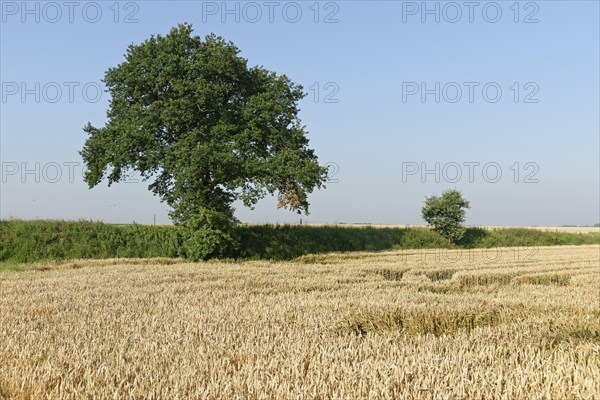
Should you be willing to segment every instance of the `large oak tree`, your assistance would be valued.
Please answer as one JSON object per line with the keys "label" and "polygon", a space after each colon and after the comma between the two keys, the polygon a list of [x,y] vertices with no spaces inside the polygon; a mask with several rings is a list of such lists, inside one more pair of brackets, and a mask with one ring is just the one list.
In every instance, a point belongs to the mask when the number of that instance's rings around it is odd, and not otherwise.
{"label": "large oak tree", "polygon": [[87,168],[85,179],[91,189],[106,178],[109,185],[124,179],[131,170],[137,170],[150,183],[149,188],[172,208],[171,217],[175,223],[186,225],[199,218],[204,225],[222,225],[233,220],[232,202],[239,199],[247,206],[252,206],[268,193],[279,193],[278,205],[298,212],[309,212],[308,194],[324,185],[328,169],[320,165],[313,150],[309,148],[305,129],[298,116],[298,103],[305,95],[301,86],[260,66],[248,67],[247,60],[239,56],[239,50],[234,44],[214,35],[202,39],[193,35],[191,24],[181,24],[164,36],[153,36],[139,45],[130,45],[125,55],[125,61],[106,72],[104,80],[111,98],[105,127],[96,128],[89,123],[83,129],[89,135],[81,152]]}

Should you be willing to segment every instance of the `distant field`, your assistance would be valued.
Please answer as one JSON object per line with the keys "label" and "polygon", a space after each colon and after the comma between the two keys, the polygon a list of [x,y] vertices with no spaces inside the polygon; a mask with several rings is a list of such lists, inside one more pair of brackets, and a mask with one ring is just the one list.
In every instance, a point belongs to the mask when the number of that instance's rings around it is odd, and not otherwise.
{"label": "distant field", "polygon": [[545,232],[555,232],[576,233],[600,233],[600,227],[507,227],[500,227],[484,226],[480,228],[489,229],[502,229],[521,228],[537,230]]}
{"label": "distant field", "polygon": [[238,263],[212,262],[194,264],[172,259],[75,261],[34,265],[25,272],[0,272],[0,398],[101,398],[304,399],[321,398],[354,399],[595,399],[600,391],[600,276],[598,268],[600,245],[554,247],[441,250],[409,250],[382,252],[309,255],[292,262],[251,261]]}
{"label": "distant field", "polygon": [[[551,226],[468,226],[471,228],[477,228],[490,230],[505,229],[529,229],[547,232],[583,233],[600,233],[600,227]],[[421,225],[395,224],[381,224],[359,223],[335,223],[323,224],[315,223],[293,224],[287,224],[285,223],[281,226],[301,226],[324,227],[339,227],[358,228],[362,227],[385,228],[397,228],[401,229],[420,228],[428,229],[428,227]],[[273,225],[271,224],[257,224],[243,223],[244,226],[258,226]],[[174,226],[171,224],[156,224],[155,226]],[[132,224],[117,224],[115,225],[127,226]]]}
{"label": "distant field", "polygon": [[[545,232],[554,232],[577,233],[600,233],[600,227],[552,227],[538,226],[534,227],[530,226],[469,226],[472,228],[478,228],[490,230],[503,229],[528,229],[537,230]],[[403,229],[408,228],[426,228],[425,226],[415,225],[403,225],[381,224],[347,224],[304,224],[308,226],[326,226],[349,227],[363,227],[386,228],[399,228]],[[248,224],[252,226],[254,224]]]}

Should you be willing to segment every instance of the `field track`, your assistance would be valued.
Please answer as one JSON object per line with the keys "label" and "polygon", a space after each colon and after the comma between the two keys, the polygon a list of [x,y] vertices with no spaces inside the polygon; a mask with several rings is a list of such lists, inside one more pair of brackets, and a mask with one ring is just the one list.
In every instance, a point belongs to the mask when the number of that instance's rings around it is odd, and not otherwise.
{"label": "field track", "polygon": [[0,272],[0,398],[104,398],[303,399],[326,398],[349,399],[472,399],[599,399],[600,389],[600,245],[529,248],[510,248],[459,250],[411,250],[374,253],[347,253],[304,256],[292,262],[193,263],[172,259],[74,261],[33,265],[25,272]]}

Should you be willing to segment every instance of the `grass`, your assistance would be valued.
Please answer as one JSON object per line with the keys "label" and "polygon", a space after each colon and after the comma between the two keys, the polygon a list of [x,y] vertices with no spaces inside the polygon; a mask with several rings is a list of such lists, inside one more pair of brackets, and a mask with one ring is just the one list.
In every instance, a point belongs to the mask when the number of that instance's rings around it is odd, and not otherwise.
{"label": "grass", "polygon": [[[469,228],[463,242],[457,245],[452,244],[435,232],[426,228],[383,228],[344,226],[240,225],[241,246],[239,252],[231,254],[231,258],[246,260],[251,259],[288,260],[303,256],[332,252],[380,251],[395,249],[407,249],[462,248],[467,249],[518,246],[542,246],[600,244],[600,233],[581,233],[547,232],[519,228],[501,229],[487,229]],[[112,225],[99,222],[39,220],[34,221],[4,220],[0,222],[0,261],[6,269],[9,264],[28,263],[51,260],[82,259],[175,257],[186,257],[182,247],[183,233],[181,228],[173,226]],[[311,263],[311,258],[305,258],[304,262]]]}
{"label": "grass", "polygon": [[28,263],[49,260],[84,259],[127,258],[181,257],[181,236],[177,228],[171,227],[159,227],[139,225],[131,225],[119,226],[96,222],[80,221],[76,222],[45,220],[27,221],[11,220],[0,221],[0,262],[11,263]]}
{"label": "grass", "polygon": [[[597,399],[600,388],[600,317],[598,264],[599,245],[541,247],[534,258],[515,260],[511,252],[503,251],[497,259],[484,258],[484,252],[476,251],[472,263],[455,262],[456,257],[423,259],[419,253],[400,250],[372,253],[336,253],[319,255],[319,262],[219,261],[192,263],[177,259],[80,260],[37,264],[20,273],[0,272],[0,398],[19,399],[69,398],[342,399]],[[482,276],[464,287],[461,277]],[[451,257],[461,250],[449,250]]]}

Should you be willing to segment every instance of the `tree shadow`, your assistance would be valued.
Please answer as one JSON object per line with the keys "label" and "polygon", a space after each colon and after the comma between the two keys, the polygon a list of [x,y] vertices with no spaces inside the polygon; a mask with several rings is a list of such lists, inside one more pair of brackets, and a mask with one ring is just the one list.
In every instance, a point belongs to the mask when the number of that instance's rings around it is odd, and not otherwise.
{"label": "tree shadow", "polygon": [[467,228],[465,234],[457,244],[462,247],[467,248],[473,248],[478,247],[478,243],[482,241],[482,240],[490,235],[490,232],[484,229],[480,228]]}
{"label": "tree shadow", "polygon": [[453,246],[437,233],[431,230],[423,228],[385,228],[363,227],[315,226],[280,225],[262,225],[260,226],[240,226],[241,246],[236,258],[249,259],[261,259],[286,260],[309,254],[334,252],[371,251],[383,251],[387,250],[444,247]]}

